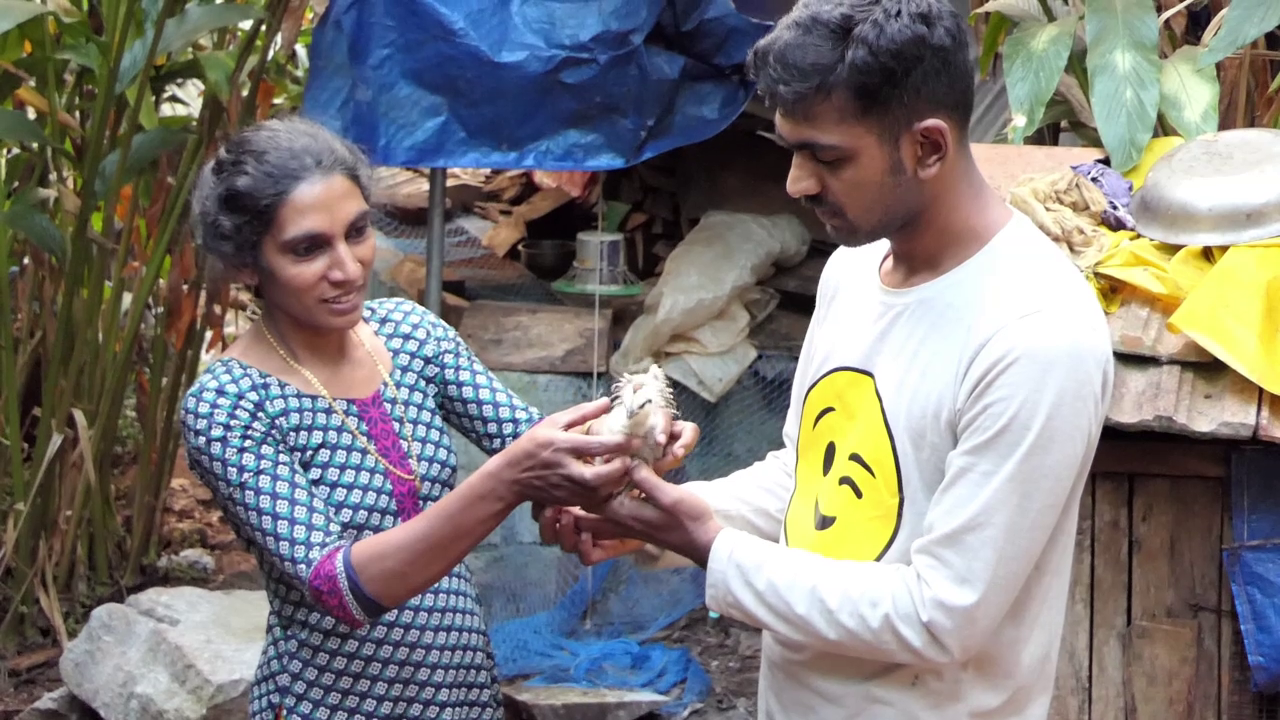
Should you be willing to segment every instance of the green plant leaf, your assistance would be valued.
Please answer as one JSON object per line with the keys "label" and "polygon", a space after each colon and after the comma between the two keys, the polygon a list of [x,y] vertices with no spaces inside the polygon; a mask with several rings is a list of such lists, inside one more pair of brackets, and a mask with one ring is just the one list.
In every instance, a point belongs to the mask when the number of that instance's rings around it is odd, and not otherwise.
{"label": "green plant leaf", "polygon": [[157,53],[163,55],[185,49],[210,32],[260,17],[261,13],[259,9],[251,5],[228,2],[224,3],[200,5],[192,4],[166,22]]}
{"label": "green plant leaf", "polygon": [[1280,3],[1275,0],[1231,0],[1227,8],[1220,28],[1198,60],[1197,68],[1206,68],[1211,66],[1256,40],[1280,25]]}
{"label": "green plant leaf", "polygon": [[146,33],[134,39],[125,50],[117,70],[117,79],[114,92],[118,94],[133,86],[147,61],[147,53],[150,47],[153,31],[149,29]]}
{"label": "green plant leaf", "polygon": [[213,91],[215,95],[225,103],[229,101],[231,90],[231,76],[235,69],[236,51],[232,50],[200,52],[196,55],[202,68],[206,88]]}
{"label": "green plant leaf", "polygon": [[[1050,20],[1044,13],[1040,0],[991,0],[974,11],[974,13],[991,12],[998,12],[1017,22],[1046,22]],[[1072,12],[1066,0],[1048,0],[1047,2],[1056,20]]]}
{"label": "green plant leaf", "polygon": [[[191,136],[190,132],[166,127],[160,127],[145,131],[134,136],[123,177],[122,182],[127,183],[156,161],[163,154],[180,146]],[[120,147],[111,151],[100,166],[95,185],[95,190],[98,200],[102,200],[115,173],[119,162]]]}
{"label": "green plant leaf", "polygon": [[1046,105],[1053,94],[1066,67],[1079,18],[1074,15],[1068,15],[1051,23],[1035,22],[1022,22],[1006,39],[1004,47],[1004,74],[1010,109],[1013,120],[1010,139],[1013,144],[1021,144],[1027,135],[1038,127]]}
{"label": "green plant leaf", "polygon": [[1089,79],[1089,95],[1099,135],[1115,169],[1123,173],[1136,165],[1154,132],[1160,97],[1160,59],[1158,53],[1158,18],[1152,0],[1085,0],[1086,66]]}
{"label": "green plant leaf", "polygon": [[24,112],[7,108],[0,108],[0,139],[7,143],[15,143],[48,144],[48,139],[39,125],[28,117]]}
{"label": "green plant leaf", "polygon": [[1160,111],[1168,121],[1187,140],[1218,130],[1219,124],[1218,112],[1220,89],[1215,67],[1210,66],[1198,67],[1198,61],[1203,49],[1198,46],[1189,45],[1180,47],[1169,57],[1163,61],[1160,79]]}
{"label": "green plant leaf", "polygon": [[86,21],[76,21],[62,23],[62,37],[54,57],[68,60],[93,72],[97,77],[104,77],[106,60],[103,52],[106,42],[93,34]]}
{"label": "green plant leaf", "polygon": [[44,252],[60,261],[64,258],[67,246],[65,238],[60,230],[42,209],[28,204],[14,203],[0,214],[0,222],[26,237]]}
{"label": "green plant leaf", "polygon": [[43,14],[51,12],[51,8],[31,0],[0,0],[0,33],[5,33],[28,20]]}
{"label": "green plant leaf", "polygon": [[1013,24],[1011,20],[1003,13],[993,12],[987,24],[982,42],[982,47],[978,64],[981,77],[986,78],[994,66],[995,57]]}

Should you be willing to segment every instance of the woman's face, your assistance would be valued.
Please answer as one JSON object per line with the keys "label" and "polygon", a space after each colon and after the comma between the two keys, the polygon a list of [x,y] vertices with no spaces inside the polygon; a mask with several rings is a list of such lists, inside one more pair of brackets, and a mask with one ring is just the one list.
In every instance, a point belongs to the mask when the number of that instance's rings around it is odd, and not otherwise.
{"label": "woman's face", "polygon": [[262,244],[259,270],[256,279],[264,307],[278,319],[318,330],[347,330],[360,322],[377,243],[370,222],[370,209],[357,185],[341,174],[314,178],[300,185],[280,207],[272,227]]}

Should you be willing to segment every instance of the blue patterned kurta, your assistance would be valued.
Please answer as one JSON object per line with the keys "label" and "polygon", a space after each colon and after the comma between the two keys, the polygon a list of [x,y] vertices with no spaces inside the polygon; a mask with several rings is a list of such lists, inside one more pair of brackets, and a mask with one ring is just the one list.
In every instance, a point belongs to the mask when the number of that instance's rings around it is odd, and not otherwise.
{"label": "blue patterned kurta", "polygon": [[[283,708],[286,717],[339,720],[408,718],[493,719],[503,716],[492,654],[469,570],[460,564],[432,588],[401,606],[370,618],[358,583],[349,578],[346,551],[355,540],[389,529],[439,499],[455,485],[456,461],[446,422],[490,454],[507,447],[541,416],[508,390],[479,361],[450,326],[411,300],[387,299],[368,302],[363,315],[392,354],[392,372],[420,464],[421,490],[384,469],[363,447],[322,395],[308,393],[233,358],[218,359],[197,379],[185,398],[182,419],[189,466],[210,489],[238,535],[247,542],[263,569],[270,606],[266,642],[251,693],[251,719],[270,720]],[[402,468],[409,464],[402,450],[406,419],[394,415],[396,404],[385,384],[373,397],[338,401],[384,458]]]}

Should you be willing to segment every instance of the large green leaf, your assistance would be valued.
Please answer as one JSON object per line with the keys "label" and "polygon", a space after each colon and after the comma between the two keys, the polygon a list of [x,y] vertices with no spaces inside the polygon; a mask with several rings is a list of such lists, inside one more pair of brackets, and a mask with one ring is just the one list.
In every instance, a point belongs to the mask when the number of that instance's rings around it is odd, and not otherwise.
{"label": "large green leaf", "polygon": [[1220,89],[1215,69],[1211,66],[1200,68],[1197,64],[1203,49],[1197,46],[1182,46],[1163,62],[1160,80],[1160,110],[1164,116],[1183,137],[1189,140],[1203,134],[1216,131],[1219,124],[1218,112]]}
{"label": "large green leaf", "polygon": [[66,241],[61,231],[43,210],[28,204],[14,203],[0,213],[0,224],[6,225],[27,238],[44,252],[59,260],[64,259],[66,248]]}
{"label": "large green leaf", "polygon": [[229,102],[231,91],[231,76],[234,71],[237,51],[231,50],[198,53],[197,57],[201,66],[206,88],[211,91],[221,100],[225,103]]}
{"label": "large green leaf", "polygon": [[1220,28],[1198,60],[1198,68],[1204,68],[1211,66],[1256,40],[1280,25],[1280,0],[1231,0],[1227,8]]}
{"label": "large green leaf", "polygon": [[1136,165],[1154,132],[1160,98],[1160,59],[1158,53],[1158,18],[1152,0],[1085,0],[1086,64],[1089,81],[1089,95],[1099,135],[1115,169],[1123,173]]}
{"label": "large green leaf", "polygon": [[[185,142],[191,135],[189,131],[163,127],[145,131],[133,137],[122,182],[129,182],[157,160],[166,152],[175,149]],[[104,160],[96,176],[95,191],[101,201],[118,167],[120,148],[115,148]]]}
{"label": "large green leaf", "polygon": [[164,28],[158,50],[160,56],[187,48],[204,36],[214,31],[258,18],[261,14],[259,9],[251,5],[226,2],[217,4],[189,5],[179,14],[168,20]]}
{"label": "large green leaf", "polygon": [[982,42],[982,47],[978,63],[981,76],[984,80],[994,68],[995,57],[1013,24],[1011,20],[1003,14],[998,12],[993,12],[987,24]]}
{"label": "large green leaf", "polygon": [[7,108],[0,108],[0,141],[15,144],[21,143],[42,144],[47,144],[48,140],[39,125],[28,117],[24,112]]}
{"label": "large green leaf", "polygon": [[147,61],[147,54],[152,41],[154,30],[149,28],[145,33],[131,41],[121,57],[120,63],[117,69],[117,78],[114,93],[119,94],[134,85]]}
{"label": "large green leaf", "polygon": [[0,33],[4,33],[25,22],[39,15],[51,12],[51,8],[31,0],[0,0]]}
{"label": "large green leaf", "polygon": [[[1047,22],[1049,19],[1045,14],[1040,0],[990,0],[973,12],[975,13],[998,12],[1017,22]],[[1054,15],[1054,19],[1058,19],[1071,12],[1067,0],[1048,0],[1047,4]]]}
{"label": "large green leaf", "polygon": [[1010,134],[1011,143],[1021,144],[1027,135],[1038,127],[1045,107],[1057,86],[1066,66],[1072,46],[1078,17],[1069,14],[1051,23],[1035,22],[1022,22],[1007,38],[1004,45],[1004,72],[1010,110],[1014,122]]}

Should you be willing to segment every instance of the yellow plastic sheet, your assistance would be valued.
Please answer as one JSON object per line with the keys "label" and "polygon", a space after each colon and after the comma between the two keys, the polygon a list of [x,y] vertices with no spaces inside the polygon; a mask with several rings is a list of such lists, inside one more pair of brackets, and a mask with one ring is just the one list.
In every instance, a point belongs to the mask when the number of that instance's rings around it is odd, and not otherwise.
{"label": "yellow plastic sheet", "polygon": [[1169,330],[1186,334],[1207,351],[1268,392],[1280,395],[1280,238],[1230,247],[1179,306],[1167,323]]}
{"label": "yellow plastic sheet", "polygon": [[[1109,232],[1111,239],[1107,249],[1090,271],[1102,305],[1111,313],[1119,306],[1120,297],[1097,278],[1125,284],[1178,306],[1166,325],[1171,332],[1186,334],[1206,350],[1251,381],[1273,394],[1280,395],[1280,238],[1222,248],[1182,247],[1157,242],[1130,232]],[[1154,160],[1183,142],[1181,138],[1156,138],[1148,146],[1140,163],[1124,175],[1139,188]]]}

